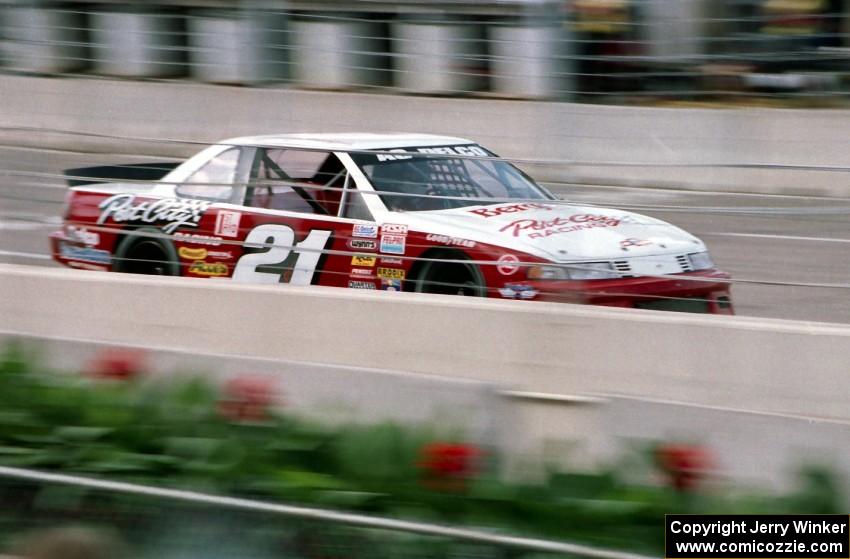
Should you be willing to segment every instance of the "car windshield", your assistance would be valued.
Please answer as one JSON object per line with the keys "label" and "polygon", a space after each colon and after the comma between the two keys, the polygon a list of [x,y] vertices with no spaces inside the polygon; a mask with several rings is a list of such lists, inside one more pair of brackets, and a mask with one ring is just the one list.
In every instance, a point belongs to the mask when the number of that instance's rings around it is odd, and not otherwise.
{"label": "car windshield", "polygon": [[510,200],[529,200],[552,199],[551,195],[521,171],[506,161],[476,159],[472,157],[449,157],[453,155],[495,157],[491,153],[476,145],[392,149],[392,154],[373,154],[367,153],[351,154],[355,161],[371,183],[388,209],[394,211],[428,211],[494,204]]}

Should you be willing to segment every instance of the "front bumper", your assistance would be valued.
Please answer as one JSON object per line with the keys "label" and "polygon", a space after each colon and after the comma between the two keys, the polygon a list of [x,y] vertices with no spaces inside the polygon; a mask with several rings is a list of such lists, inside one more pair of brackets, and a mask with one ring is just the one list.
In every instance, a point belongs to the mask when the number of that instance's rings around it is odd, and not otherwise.
{"label": "front bumper", "polygon": [[622,278],[607,280],[579,281],[560,280],[554,281],[520,281],[514,288],[518,294],[526,294],[515,298],[533,299],[541,301],[578,303],[629,308],[642,308],[716,314],[734,314],[730,292],[729,274],[716,269],[678,274],[661,278],[649,277]]}

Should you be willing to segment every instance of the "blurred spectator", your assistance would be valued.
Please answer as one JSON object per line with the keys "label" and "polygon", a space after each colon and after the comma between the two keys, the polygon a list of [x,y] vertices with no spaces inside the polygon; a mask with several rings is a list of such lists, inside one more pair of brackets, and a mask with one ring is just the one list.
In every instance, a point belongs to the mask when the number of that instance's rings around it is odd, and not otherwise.
{"label": "blurred spectator", "polygon": [[619,74],[635,71],[634,63],[628,63],[628,57],[639,54],[639,46],[636,35],[636,12],[630,0],[575,0],[571,5],[572,29],[577,38],[576,48],[579,88],[582,93],[619,92],[632,90],[639,81]]}
{"label": "blurred spectator", "polygon": [[67,528],[51,529],[34,532],[25,537],[13,551],[13,556],[22,559],[120,559],[128,557],[128,553],[121,541],[110,532],[80,527],[69,527]]}
{"label": "blurred spectator", "polygon": [[779,69],[811,70],[813,65],[812,53],[821,46],[840,46],[840,17],[843,8],[840,0],[765,0],[761,6],[761,30],[769,50],[774,50],[781,62],[777,65]]}

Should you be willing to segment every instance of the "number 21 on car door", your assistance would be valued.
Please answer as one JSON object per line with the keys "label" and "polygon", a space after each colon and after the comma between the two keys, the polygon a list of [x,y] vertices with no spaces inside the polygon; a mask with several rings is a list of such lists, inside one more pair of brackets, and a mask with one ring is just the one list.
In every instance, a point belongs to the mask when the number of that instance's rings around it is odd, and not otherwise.
{"label": "number 21 on car door", "polygon": [[233,272],[233,280],[243,282],[265,284],[288,283],[295,285],[310,285],[321,257],[331,235],[332,230],[312,229],[302,241],[295,243],[296,232],[292,227],[282,224],[265,224],[254,227],[247,235],[244,244],[247,253],[240,257]]}

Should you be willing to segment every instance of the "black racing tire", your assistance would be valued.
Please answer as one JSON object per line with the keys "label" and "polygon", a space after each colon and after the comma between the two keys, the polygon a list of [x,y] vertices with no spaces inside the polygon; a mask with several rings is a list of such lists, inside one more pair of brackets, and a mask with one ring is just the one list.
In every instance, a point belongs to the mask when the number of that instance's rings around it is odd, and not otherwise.
{"label": "black racing tire", "polygon": [[162,231],[155,228],[144,227],[135,229],[120,240],[114,253],[114,271],[126,273],[168,276],[180,276],[180,266],[178,254],[173,244],[169,239],[156,236],[146,236],[137,234],[142,233],[163,236]]}
{"label": "black racing tire", "polygon": [[478,297],[486,297],[487,291],[483,276],[479,268],[470,262],[456,262],[460,260],[469,260],[463,253],[453,252],[447,252],[425,257],[435,259],[423,262],[414,281],[413,291],[423,293],[459,295]]}

